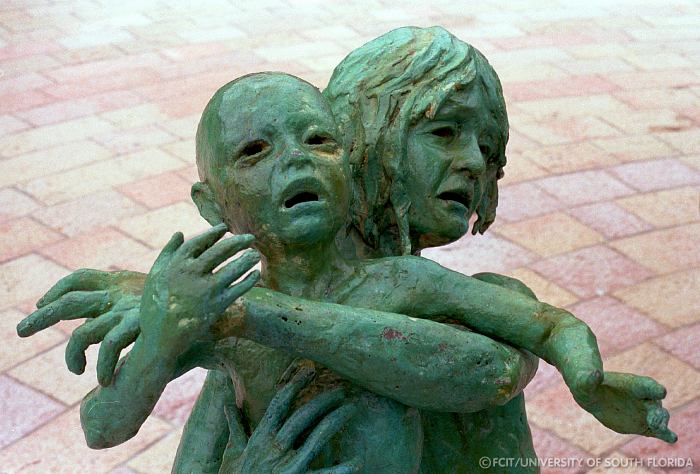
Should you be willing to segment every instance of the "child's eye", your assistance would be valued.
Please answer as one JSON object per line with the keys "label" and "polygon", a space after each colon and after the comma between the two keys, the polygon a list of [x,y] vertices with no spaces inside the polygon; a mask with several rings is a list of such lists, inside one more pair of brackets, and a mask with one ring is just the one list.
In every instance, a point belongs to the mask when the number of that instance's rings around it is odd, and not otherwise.
{"label": "child's eye", "polygon": [[305,140],[305,144],[310,146],[331,145],[335,145],[336,141],[331,137],[327,135],[319,134],[312,134]]}
{"label": "child's eye", "polygon": [[254,140],[244,145],[240,150],[236,158],[238,162],[239,161],[243,164],[248,164],[246,165],[254,164],[257,160],[254,159],[260,157],[271,147],[269,143],[263,140]]}
{"label": "child's eye", "polygon": [[455,137],[456,133],[455,129],[453,127],[446,126],[440,127],[432,130],[430,133],[435,136],[441,138],[447,139],[451,139]]}
{"label": "child's eye", "polygon": [[242,150],[240,155],[243,157],[253,156],[264,151],[269,147],[268,143],[262,140],[257,140],[247,144]]}

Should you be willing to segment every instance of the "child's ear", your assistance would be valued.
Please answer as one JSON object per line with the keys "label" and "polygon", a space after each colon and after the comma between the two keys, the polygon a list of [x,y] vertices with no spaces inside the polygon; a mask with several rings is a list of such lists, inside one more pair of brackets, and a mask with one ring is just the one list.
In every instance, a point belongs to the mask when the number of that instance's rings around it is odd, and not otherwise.
{"label": "child's ear", "polygon": [[200,182],[196,182],[191,189],[191,196],[199,211],[202,217],[213,226],[217,225],[223,222],[221,208],[215,200],[212,190],[207,184]]}

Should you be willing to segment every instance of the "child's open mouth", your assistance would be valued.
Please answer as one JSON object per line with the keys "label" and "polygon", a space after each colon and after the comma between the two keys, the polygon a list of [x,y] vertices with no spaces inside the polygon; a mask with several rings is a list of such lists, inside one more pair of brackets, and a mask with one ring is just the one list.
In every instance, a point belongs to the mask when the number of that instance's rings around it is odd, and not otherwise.
{"label": "child's open mouth", "polygon": [[314,176],[308,176],[299,178],[288,184],[281,194],[280,204],[280,208],[284,211],[304,212],[315,209],[324,204],[328,195],[321,180]]}
{"label": "child's open mouth", "polygon": [[310,202],[315,202],[319,201],[319,197],[316,193],[303,191],[293,196],[285,201],[284,204],[287,209],[289,209],[300,204]]}

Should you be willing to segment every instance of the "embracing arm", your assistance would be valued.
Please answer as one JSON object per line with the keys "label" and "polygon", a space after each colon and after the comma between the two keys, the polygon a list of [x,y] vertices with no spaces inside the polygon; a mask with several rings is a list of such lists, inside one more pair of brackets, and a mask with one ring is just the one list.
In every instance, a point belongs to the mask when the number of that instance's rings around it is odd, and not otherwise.
{"label": "embracing arm", "polygon": [[[270,291],[254,289],[247,303],[231,307],[230,313],[245,306],[246,318],[228,317],[219,322],[219,337],[237,335],[314,360],[366,388],[412,406],[432,410],[462,412],[474,411],[504,403],[517,394],[534,375],[537,362],[527,355],[482,336],[437,323],[413,319],[402,315],[296,299]],[[225,227],[217,227],[183,245],[182,234],[177,234],[165,248],[149,275],[140,308],[140,336],[110,385],[97,388],[86,397],[81,412],[88,442],[92,447],[107,447],[120,443],[135,433],[151,411],[166,384],[193,364],[193,342],[199,341],[199,351],[211,348],[212,324],[229,304],[253,285],[255,274],[232,286],[228,286],[256,262],[251,254],[228,264],[212,276],[211,270],[232,254],[249,244],[253,237],[242,236],[224,240],[217,249],[203,251],[224,234]],[[37,311],[18,330],[28,335],[56,321],[63,300],[78,282],[72,282],[66,289],[68,293]],[[100,340],[89,336],[87,342]]]}
{"label": "embracing arm", "polygon": [[388,298],[403,301],[389,304],[405,305],[418,316],[430,319],[450,318],[481,334],[498,339],[525,349],[553,365],[561,372],[567,385],[575,391],[580,388],[580,393],[600,382],[603,376],[603,366],[595,336],[587,325],[567,311],[529,297],[518,291],[494,284],[487,283],[488,279],[470,277],[447,269],[429,260],[419,257],[402,257],[392,262],[393,268],[397,268],[402,280],[399,286]]}
{"label": "embracing arm", "polygon": [[[253,288],[226,312],[214,327],[218,338],[229,336],[243,337],[270,347],[278,348],[318,362],[368,390],[414,407],[436,411],[471,412],[505,403],[520,392],[535,374],[537,361],[519,351],[480,335],[446,325],[396,314],[303,300],[260,288]],[[115,375],[111,385],[96,388],[84,398],[81,408],[81,420],[88,445],[97,449],[115,446],[133,437],[151,412],[167,383],[195,364],[183,354],[180,358],[170,345],[150,342],[141,335]]]}
{"label": "embracing arm", "polygon": [[414,314],[431,319],[450,317],[479,332],[529,350],[554,366],[560,371],[576,402],[609,428],[621,433],[632,433],[655,437],[673,443],[677,436],[667,428],[669,413],[660,404],[666,393],[664,387],[649,377],[604,371],[596,339],[589,327],[570,313],[496,284],[484,283],[490,278],[476,279],[444,268],[434,262],[417,257],[401,257],[401,271],[396,272],[403,280],[400,285],[392,282],[397,291],[387,293],[389,299],[398,298],[410,307]]}
{"label": "embracing arm", "polygon": [[537,361],[521,352],[483,336],[448,325],[375,310],[304,300],[261,288],[253,288],[235,303],[214,327],[218,338],[233,336],[249,339],[269,347],[277,348],[322,364],[343,377],[371,391],[416,408],[444,412],[470,412],[505,403],[520,392],[535,374]]}
{"label": "embracing arm", "polygon": [[[252,306],[247,328],[257,328],[248,335],[256,342],[286,349],[274,336],[283,328],[289,332],[289,346],[304,356],[316,360],[323,359],[330,368],[341,370],[361,386],[376,387],[376,391],[413,406],[459,411],[476,411],[502,404],[519,393],[535,374],[538,362],[532,355],[479,335],[435,323],[421,322],[403,315],[383,313],[370,324],[361,324],[363,315],[379,313],[348,306],[332,305],[286,297],[279,316],[284,316],[293,301],[302,301],[306,309],[303,315],[294,309],[290,314],[308,320],[303,327],[274,326],[284,321],[263,318],[275,310],[273,297],[268,306],[259,300]],[[135,340],[139,330],[139,303],[142,290],[120,293],[120,288],[129,286],[114,280],[116,274],[91,270],[75,272],[59,282],[42,300],[37,311],[25,319],[17,329],[21,335],[28,336],[63,319],[74,319],[85,315],[75,310],[74,295],[86,301],[78,307],[87,307],[90,297],[101,298],[104,292],[110,291],[115,299],[104,314],[89,314],[92,318],[72,335],[65,357],[72,371],[83,373],[85,348],[104,339],[103,325],[113,320],[118,323],[101,344],[98,362],[98,378],[104,387],[110,386],[116,361],[122,348]],[[177,369],[168,368],[165,374],[148,370],[149,365],[163,362],[163,355],[157,358],[152,343],[150,361],[145,361],[141,342],[122,364],[118,378],[139,380],[147,376],[161,379],[150,381],[157,390],[141,400],[152,400],[147,404],[139,400],[129,418],[141,421],[125,424],[138,427],[145,419],[162,389],[169,380],[201,362],[190,360],[188,364],[178,363]],[[88,416],[101,418],[104,424],[115,423],[108,420],[122,420],[122,415],[100,415],[100,410],[119,412],[119,387],[129,387],[130,383],[121,381],[103,393],[97,388],[86,397],[84,414],[85,424],[95,445],[104,445],[99,434],[109,432],[112,428],[87,421]],[[346,365],[369,358],[374,358],[365,384],[360,366],[357,373],[332,361],[335,356]],[[326,325],[328,315],[340,315],[335,326],[337,333],[325,331],[313,334],[314,327]],[[423,389],[405,395],[395,388],[412,387],[424,375],[432,381],[422,385]],[[440,356],[466,362],[458,371],[454,366],[438,363]],[[399,379],[399,384],[377,378],[375,367],[381,372],[390,372]],[[111,314],[122,306],[127,306],[126,313],[136,316],[120,319]],[[231,307],[227,319],[234,326],[241,308]],[[410,346],[399,346],[408,340],[403,337],[392,338],[392,329],[410,336]],[[303,347],[305,339],[319,342],[312,346]],[[333,351],[341,343],[346,346],[342,351]],[[235,334],[221,330],[220,337]],[[458,357],[451,356],[448,347],[457,352]],[[140,286],[145,277],[136,274]],[[430,373],[426,372],[427,364],[433,364]],[[132,394],[125,388],[125,398]],[[405,304],[407,312],[415,310]],[[383,307],[396,307],[393,302]],[[102,397],[107,403],[98,403]]]}

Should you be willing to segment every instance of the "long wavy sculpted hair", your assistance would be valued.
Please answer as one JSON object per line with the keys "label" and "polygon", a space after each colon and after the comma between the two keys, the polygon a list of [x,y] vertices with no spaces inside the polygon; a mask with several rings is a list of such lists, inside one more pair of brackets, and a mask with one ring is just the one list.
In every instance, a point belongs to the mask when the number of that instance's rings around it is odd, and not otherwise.
{"label": "long wavy sculpted hair", "polygon": [[451,95],[475,81],[483,87],[488,110],[498,125],[496,160],[487,169],[488,177],[476,210],[478,218],[472,228],[472,234],[483,233],[495,219],[498,198],[497,179],[503,176],[503,168],[506,163],[505,149],[508,138],[508,121],[500,82],[493,68],[478,50],[439,27],[424,28],[406,27],[394,30],[371,41],[350,53],[335,69],[324,94],[328,98],[343,136],[347,138],[346,148],[350,153],[354,197],[351,212],[351,226],[355,228],[367,245],[381,255],[417,253],[412,248],[408,218],[408,211],[411,205],[406,194],[405,160],[407,155],[407,140],[409,129],[423,117],[432,119],[443,102]]}

